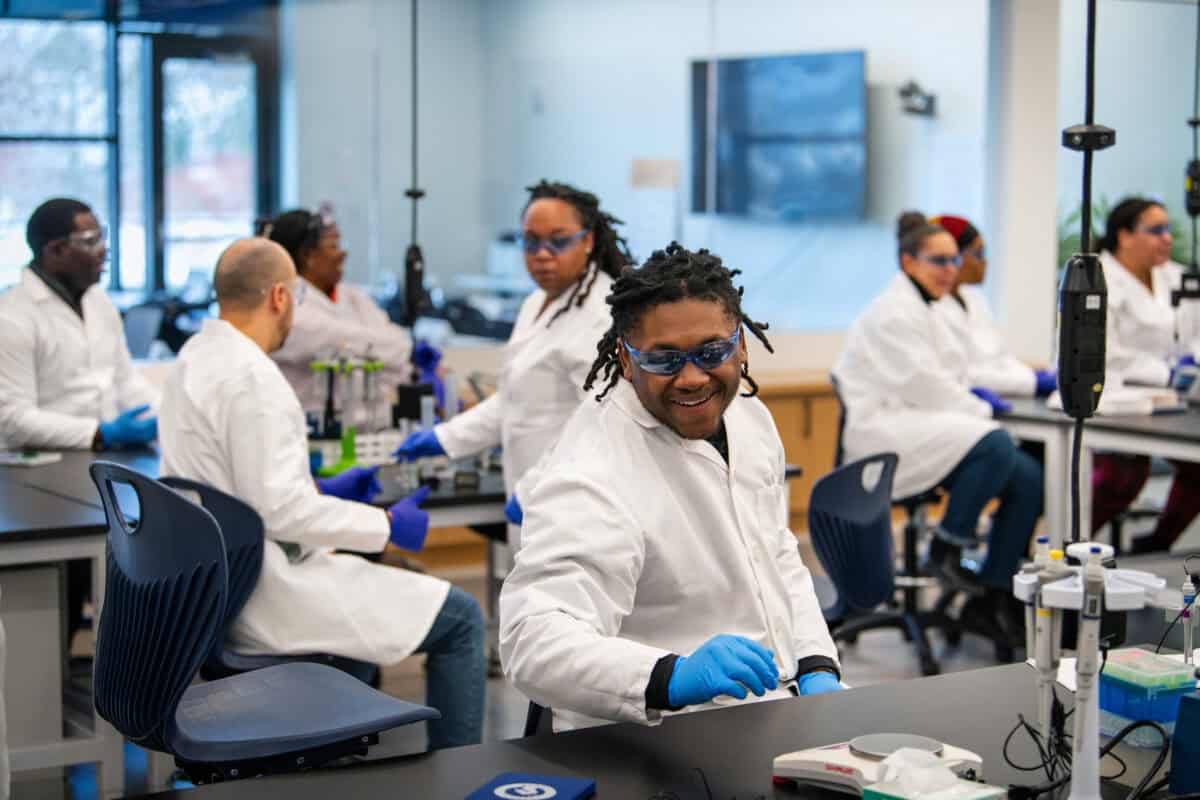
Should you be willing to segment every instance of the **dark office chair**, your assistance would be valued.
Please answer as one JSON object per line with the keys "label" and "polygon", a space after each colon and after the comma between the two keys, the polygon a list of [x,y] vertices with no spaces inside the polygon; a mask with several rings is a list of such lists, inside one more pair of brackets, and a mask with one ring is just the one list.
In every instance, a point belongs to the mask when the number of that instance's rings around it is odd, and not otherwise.
{"label": "dark office chair", "polygon": [[374,688],[380,688],[380,668],[375,664],[329,654],[277,655],[248,655],[236,653],[226,646],[226,632],[244,606],[258,581],[263,558],[264,528],[260,515],[243,501],[205,484],[183,478],[163,477],[160,482],[176,490],[195,493],[199,498],[200,504],[213,515],[221,529],[225,543],[229,574],[229,592],[224,625],[199,672],[205,680],[214,680],[281,664],[303,662],[327,665],[347,673]]}
{"label": "dark office chair", "polygon": [[[224,540],[214,515],[172,489],[120,465],[101,461],[92,463],[89,471],[100,493],[108,525],[107,582],[95,649],[94,700],[97,712],[127,738],[140,746],[171,754],[190,780],[201,783],[317,767],[348,756],[364,755],[383,730],[439,717],[437,710],[400,701],[373,690],[340,671],[312,663],[284,664],[194,686],[190,685],[224,627],[229,599],[229,571]],[[118,503],[113,485],[127,484],[136,493],[138,509],[129,515]]]}
{"label": "dark office chair", "polygon": [[941,611],[919,611],[914,600],[898,608],[878,608],[893,597],[897,585],[891,519],[891,489],[898,458],[893,452],[869,457],[841,467],[817,481],[813,488],[808,511],[810,537],[818,557],[848,609],[847,619],[831,631],[835,641],[853,641],[860,633],[883,628],[897,628],[915,644],[923,675],[932,675],[940,671],[927,636],[927,629],[955,630],[957,624]]}
{"label": "dark office chair", "polygon": [[161,304],[145,304],[131,307],[123,314],[123,324],[128,350],[133,358],[146,358],[153,342],[158,339],[164,316],[164,309]]}
{"label": "dark office chair", "polygon": [[[928,588],[938,588],[942,584],[934,577],[923,573],[919,563],[919,550],[921,539],[927,529],[926,516],[929,506],[940,502],[943,492],[935,488],[912,496],[890,501],[891,506],[901,508],[905,515],[903,531],[902,565],[900,571],[894,574],[895,585],[901,590],[900,610],[911,619],[921,619],[921,614],[930,614],[930,619],[951,621],[947,612],[958,594],[952,589],[944,586],[932,612],[921,612],[919,591]],[[834,467],[840,467],[844,459],[843,439],[846,422],[846,409],[836,377],[831,374],[830,379],[839,407],[839,416]],[[924,674],[936,674],[941,668],[930,655],[928,661],[924,654],[928,649],[927,641],[923,646],[921,639],[916,639]],[[956,645],[961,641],[962,629],[958,624],[940,626],[949,645]],[[857,633],[847,629],[841,639],[852,644],[857,639]],[[903,628],[906,640],[911,640],[909,629]]]}

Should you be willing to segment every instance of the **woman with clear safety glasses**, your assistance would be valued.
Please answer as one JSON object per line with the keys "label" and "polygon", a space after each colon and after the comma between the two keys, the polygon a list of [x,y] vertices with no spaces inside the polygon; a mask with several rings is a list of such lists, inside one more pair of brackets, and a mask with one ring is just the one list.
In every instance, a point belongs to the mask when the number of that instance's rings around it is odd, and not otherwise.
{"label": "woman with clear safety glasses", "polygon": [[[1035,460],[1021,451],[992,418],[1004,405],[993,393],[972,387],[965,369],[955,369],[947,355],[954,350],[953,334],[935,305],[953,290],[962,259],[953,235],[911,211],[900,217],[898,228],[900,272],[851,327],[844,349],[832,370],[846,419],[842,442],[847,463],[883,451],[900,455],[892,492],[895,499],[917,496],[938,486],[949,492],[949,501],[929,552],[929,568],[951,587],[965,591],[972,597],[963,612],[966,626],[1012,647],[1023,646],[1022,612],[1011,603],[1011,579],[1026,551],[1042,506],[1042,470]],[[962,565],[961,550],[978,546],[977,528],[982,511],[994,497],[1001,503],[991,522],[986,557],[978,572]]]}
{"label": "woman with clear safety glasses", "polygon": [[496,392],[480,404],[432,430],[413,433],[395,453],[402,460],[444,454],[456,459],[502,445],[504,477],[509,499],[509,545],[516,548],[522,511],[513,490],[519,480],[555,442],[566,420],[586,397],[583,386],[599,341],[611,322],[605,299],[614,280],[632,259],[624,240],[614,229],[622,222],[601,209],[596,196],[566,184],[543,181],[527,189],[530,194],[523,211],[521,242],[528,272],[538,288],[523,302],[499,367]]}
{"label": "woman with clear safety glasses", "polygon": [[[298,275],[293,326],[284,346],[271,355],[297,394],[306,413],[323,410],[326,387],[324,375],[311,369],[314,362],[346,357],[353,362],[370,358],[383,362],[380,381],[387,390],[381,393],[373,419],[388,422],[394,386],[413,381],[413,345],[409,331],[395,324],[368,294],[342,281],[347,253],[341,246],[340,231],[328,208],[323,208],[314,213],[303,209],[290,210],[260,224],[258,234],[274,240],[290,253]],[[364,418],[350,420],[361,427],[369,412],[363,408]],[[427,344],[424,348],[435,363],[438,356]]]}
{"label": "woman with clear safety glasses", "polygon": [[972,386],[984,388],[998,395],[1029,396],[1046,396],[1056,389],[1056,373],[1051,370],[1033,368],[1018,359],[1010,352],[996,323],[986,296],[979,286],[985,279],[988,264],[983,236],[971,222],[961,216],[943,215],[931,219],[954,237],[962,259],[952,291],[937,304],[953,332],[952,343],[958,345],[956,356],[960,359]]}
{"label": "woman with clear safety glasses", "polygon": [[[1200,301],[1183,300],[1177,309],[1171,306],[1171,291],[1180,288],[1183,267],[1169,259],[1172,241],[1167,212],[1161,203],[1141,197],[1128,197],[1116,205],[1107,217],[1101,255],[1108,291],[1107,362],[1106,385],[1132,384],[1163,387],[1171,385],[1182,392],[1194,390],[1195,356],[1200,345]],[[1093,472],[1093,534],[1124,510],[1137,498],[1149,475],[1149,459],[1145,456],[1100,453],[1095,456]],[[1200,512],[1200,464],[1172,460],[1175,472],[1172,488],[1153,534],[1133,540],[1133,552],[1167,550]]]}

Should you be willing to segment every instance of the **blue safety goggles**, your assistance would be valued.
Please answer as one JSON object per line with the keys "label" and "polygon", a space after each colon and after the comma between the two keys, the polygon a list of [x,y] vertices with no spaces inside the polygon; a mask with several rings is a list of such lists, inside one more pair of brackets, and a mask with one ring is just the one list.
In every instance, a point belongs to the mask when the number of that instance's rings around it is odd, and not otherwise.
{"label": "blue safety goggles", "polygon": [[657,375],[673,375],[679,373],[688,361],[703,371],[713,370],[727,361],[735,352],[740,338],[741,328],[740,325],[729,339],[710,342],[688,351],[659,349],[641,352],[622,339],[623,346],[637,365],[646,372]]}
{"label": "blue safety goggles", "polygon": [[921,255],[917,258],[940,268],[952,267],[957,268],[961,267],[962,261],[962,257],[958,254],[952,255]]}
{"label": "blue safety goggles", "polygon": [[518,237],[518,243],[527,255],[534,256],[544,247],[549,251],[551,255],[557,256],[570,249],[588,233],[588,229],[583,229],[573,234],[565,236],[561,235],[544,238],[522,235]]}

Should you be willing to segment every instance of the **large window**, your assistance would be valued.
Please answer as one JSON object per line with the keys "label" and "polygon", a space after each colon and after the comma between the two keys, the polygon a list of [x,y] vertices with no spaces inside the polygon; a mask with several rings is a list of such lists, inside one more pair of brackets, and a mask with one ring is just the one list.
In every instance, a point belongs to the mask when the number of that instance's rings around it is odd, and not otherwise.
{"label": "large window", "polygon": [[[30,257],[24,234],[26,219],[36,206],[51,196],[72,196],[90,204],[110,230],[108,288],[135,292],[178,291],[208,277],[217,254],[230,240],[251,233],[254,219],[274,207],[276,192],[276,50],[272,2],[208,3],[203,19],[150,17],[154,3],[62,1],[20,2],[0,0],[0,137],[0,287],[13,283]],[[79,19],[118,8],[130,18]],[[14,18],[18,15],[72,15],[71,19]]]}

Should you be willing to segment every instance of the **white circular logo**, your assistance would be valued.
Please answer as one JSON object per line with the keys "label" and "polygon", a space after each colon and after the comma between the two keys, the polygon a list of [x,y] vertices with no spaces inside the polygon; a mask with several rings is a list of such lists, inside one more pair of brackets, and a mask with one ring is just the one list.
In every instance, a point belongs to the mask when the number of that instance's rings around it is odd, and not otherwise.
{"label": "white circular logo", "polygon": [[495,787],[494,796],[506,800],[548,800],[557,796],[557,790],[550,786],[533,783],[513,783]]}

